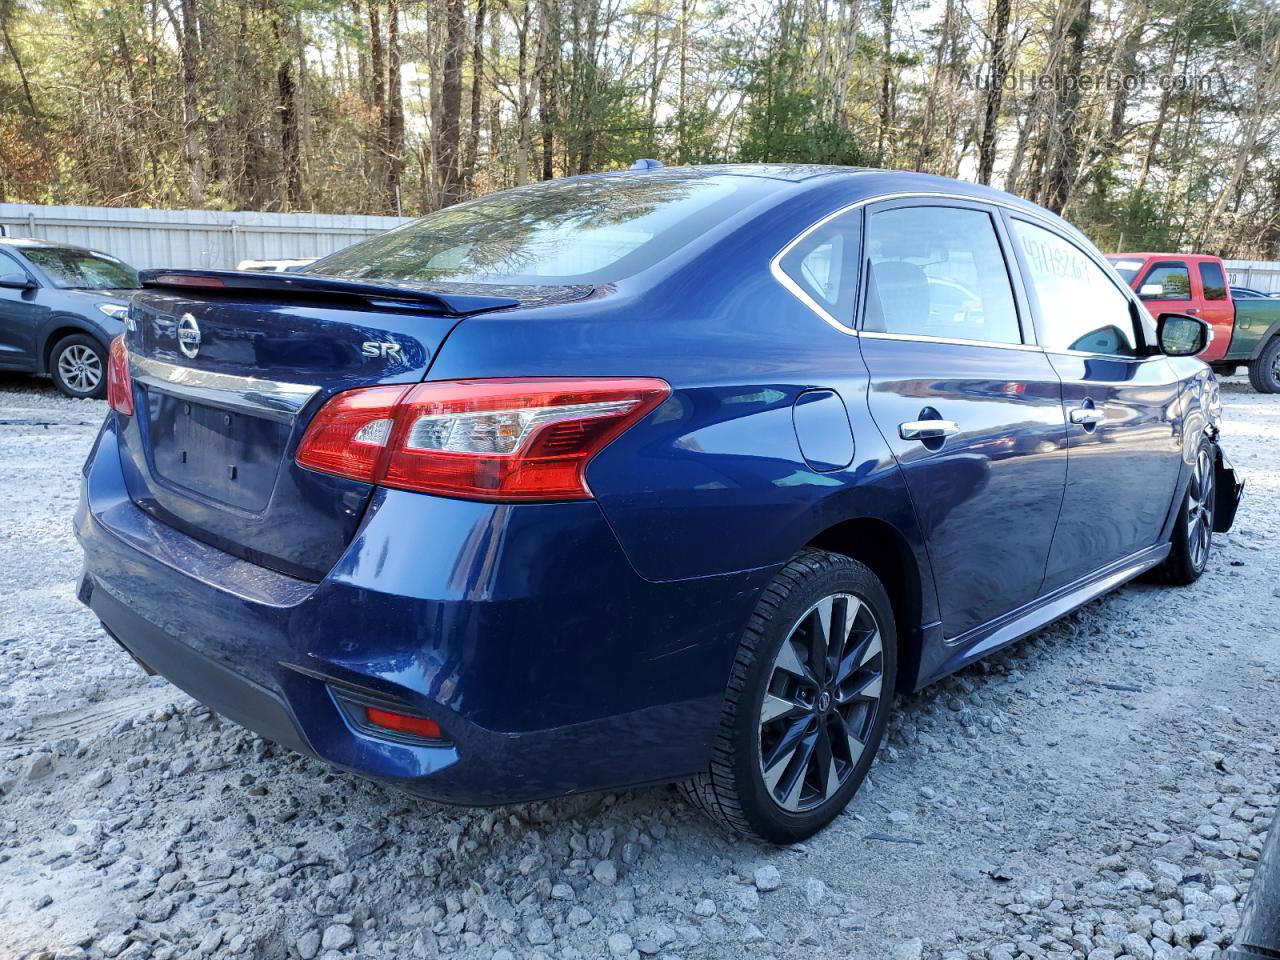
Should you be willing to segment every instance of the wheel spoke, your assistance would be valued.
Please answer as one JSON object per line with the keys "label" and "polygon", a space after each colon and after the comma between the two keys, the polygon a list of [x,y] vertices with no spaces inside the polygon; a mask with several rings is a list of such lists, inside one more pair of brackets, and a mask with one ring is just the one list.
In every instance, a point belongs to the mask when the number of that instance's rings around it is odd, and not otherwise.
{"label": "wheel spoke", "polygon": [[837,617],[835,597],[828,597],[819,603],[814,609],[810,625],[810,642],[809,665],[814,676],[820,683],[826,681],[830,673],[828,664],[832,633]]}
{"label": "wheel spoke", "polygon": [[843,749],[847,750],[850,768],[856,764],[865,750],[866,746],[862,731],[854,729],[848,718],[838,711],[835,716],[840,729]]}
{"label": "wheel spoke", "polygon": [[781,766],[785,767],[796,750],[811,722],[811,718],[806,715],[795,720],[787,729],[781,738],[763,762],[763,766],[767,776]]}
{"label": "wheel spoke", "polygon": [[859,669],[871,661],[882,652],[882,646],[879,631],[873,628],[867,635],[851,645],[837,668],[835,679],[836,685],[842,685]]}
{"label": "wheel spoke", "polygon": [[797,701],[770,693],[766,693],[761,712],[761,725],[783,718],[797,716],[808,711],[807,707]]}
{"label": "wheel spoke", "polygon": [[840,780],[835,761],[830,734],[830,726],[826,721],[819,724],[814,752],[815,781],[822,793],[823,799],[829,797],[837,791],[840,785]]}
{"label": "wheel spoke", "polygon": [[799,678],[807,680],[813,680],[811,673],[800,659],[795,648],[794,640],[789,638],[782,643],[778,656],[775,660],[774,667]]}

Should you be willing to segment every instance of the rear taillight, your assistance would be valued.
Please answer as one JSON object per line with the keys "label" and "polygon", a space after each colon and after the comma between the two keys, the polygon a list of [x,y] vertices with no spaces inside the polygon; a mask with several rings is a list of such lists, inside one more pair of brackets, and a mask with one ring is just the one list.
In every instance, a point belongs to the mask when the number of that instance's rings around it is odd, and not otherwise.
{"label": "rear taillight", "polygon": [[128,355],[123,333],[112,340],[110,345],[107,375],[108,379],[108,399],[111,409],[128,416],[133,416],[134,410],[131,377],[129,372]]}
{"label": "rear taillight", "polygon": [[574,378],[431,382],[411,387],[372,387],[339,393],[317,413],[301,441],[296,462],[309,469],[400,489],[485,501],[538,501],[590,499],[585,479],[585,467],[600,450],[660,404],[671,392],[663,380],[640,378],[575,379]]}

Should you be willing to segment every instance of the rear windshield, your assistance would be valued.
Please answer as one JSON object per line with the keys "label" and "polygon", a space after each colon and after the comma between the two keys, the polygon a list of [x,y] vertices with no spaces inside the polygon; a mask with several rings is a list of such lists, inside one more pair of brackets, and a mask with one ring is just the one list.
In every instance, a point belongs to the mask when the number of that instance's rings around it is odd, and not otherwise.
{"label": "rear windshield", "polygon": [[1107,256],[1109,261],[1126,284],[1130,284],[1142,268],[1145,261],[1137,259],[1114,256]]}
{"label": "rear windshield", "polygon": [[89,251],[69,248],[45,247],[24,247],[21,252],[31,262],[44,271],[57,286],[64,288],[105,289],[134,289],[139,287],[137,273],[133,268],[114,257]]}
{"label": "rear windshield", "polygon": [[553,181],[501,192],[445,209],[327,257],[303,271],[328,276],[404,282],[461,282],[507,284],[598,284],[618,281],[649,267],[717,225],[762,195],[767,186],[755,177],[637,174]]}

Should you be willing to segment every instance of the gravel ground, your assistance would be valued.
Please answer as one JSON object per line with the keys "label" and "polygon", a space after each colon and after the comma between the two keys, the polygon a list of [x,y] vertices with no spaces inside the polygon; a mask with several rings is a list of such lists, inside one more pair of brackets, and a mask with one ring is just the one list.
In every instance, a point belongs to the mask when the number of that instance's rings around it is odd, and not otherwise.
{"label": "gravel ground", "polygon": [[1280,397],[1255,396],[1241,381],[1227,381],[1225,444],[1250,484],[1234,533],[1217,541],[1209,572],[1191,589],[1131,585],[923,693],[902,699],[878,764],[846,813],[810,843],[777,850],[725,837],[662,788],[484,811],[445,808],[406,797],[270,745],[217,717],[158,678],[149,681],[105,636],[72,593],[81,560],[69,526],[83,462],[104,405],[63,399],[44,381],[0,376],[0,957],[116,958],[482,958],[849,958],[957,960],[1210,958],[1228,942],[1280,788],[1276,746],[1280,724],[1276,503],[1280,501]]}

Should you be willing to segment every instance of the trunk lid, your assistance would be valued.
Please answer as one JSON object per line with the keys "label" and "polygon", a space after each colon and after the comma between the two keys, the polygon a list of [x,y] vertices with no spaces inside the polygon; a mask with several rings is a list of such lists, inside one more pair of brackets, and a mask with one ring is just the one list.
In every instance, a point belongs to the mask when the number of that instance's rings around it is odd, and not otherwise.
{"label": "trunk lid", "polygon": [[456,294],[294,275],[153,271],[143,274],[144,289],[134,297],[126,337],[134,386],[135,413],[122,430],[122,459],[132,500],[156,518],[220,549],[295,577],[318,581],[330,569],[354,534],[373,487],[305,470],[293,460],[309,418],[336,392],[363,386],[420,382],[452,328],[466,315],[520,305],[517,298]]}

